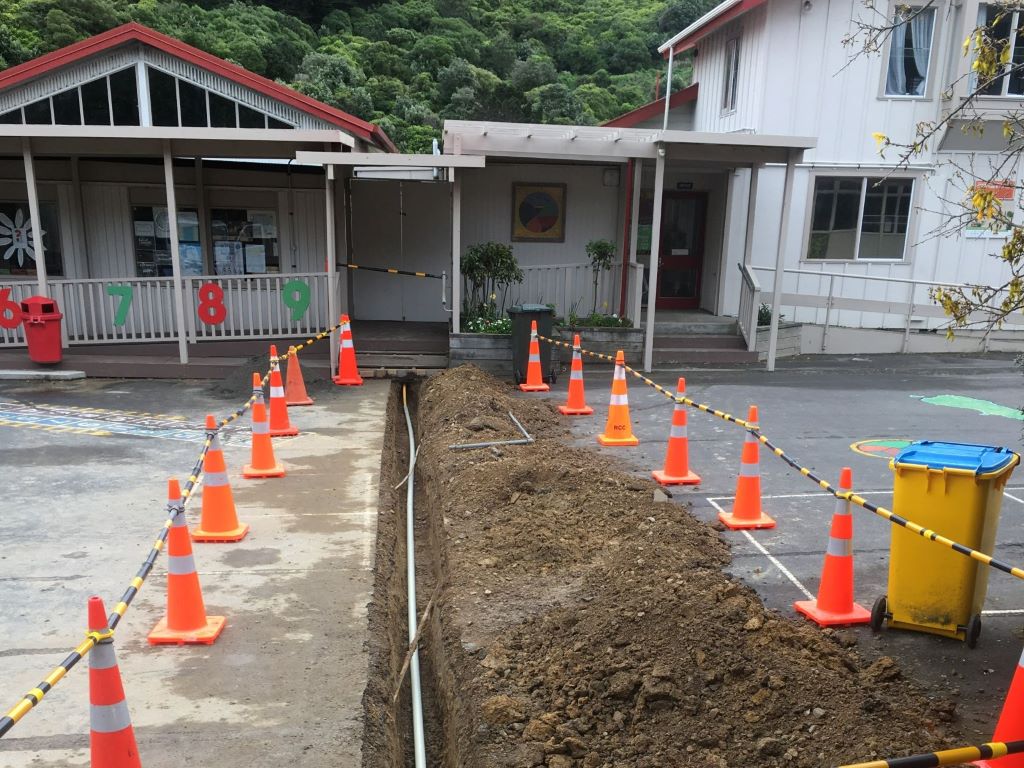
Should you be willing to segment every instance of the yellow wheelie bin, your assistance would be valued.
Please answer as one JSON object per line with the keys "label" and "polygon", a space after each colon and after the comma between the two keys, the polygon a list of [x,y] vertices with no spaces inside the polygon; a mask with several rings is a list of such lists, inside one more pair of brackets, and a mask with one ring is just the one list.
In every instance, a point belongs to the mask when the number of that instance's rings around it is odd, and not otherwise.
{"label": "yellow wheelie bin", "polygon": [[[993,552],[1001,505],[1003,490],[1020,456],[1007,448],[943,442],[921,441],[907,446],[889,463],[894,475],[894,513],[950,539],[989,555]],[[981,628],[980,616],[987,589],[989,567],[965,555],[931,541],[897,524],[892,524],[887,594],[874,602],[870,626],[877,632],[885,622],[891,627],[921,631],[964,640],[970,648],[976,645]]]}

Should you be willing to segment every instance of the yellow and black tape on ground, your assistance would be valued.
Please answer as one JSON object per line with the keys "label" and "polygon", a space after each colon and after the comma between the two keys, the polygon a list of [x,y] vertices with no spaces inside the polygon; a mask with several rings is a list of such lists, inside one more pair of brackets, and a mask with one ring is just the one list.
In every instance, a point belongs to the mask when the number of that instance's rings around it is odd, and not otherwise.
{"label": "yellow and black tape on ground", "polygon": [[969,763],[976,760],[997,758],[1012,754],[1024,753],[1024,739],[1010,742],[993,742],[975,746],[963,747],[904,757],[845,765],[840,768],[937,768],[941,766],[952,766]]}
{"label": "yellow and black tape on ground", "polygon": [[398,275],[438,279],[443,279],[443,275],[425,272],[411,271],[392,268],[373,267],[353,264],[350,263],[345,265],[348,269],[355,270],[360,270]]}
{"label": "yellow and black tape on ground", "polygon": [[[1024,581],[1024,570],[943,536],[934,531],[896,514],[888,509],[872,504],[856,493],[837,488],[818,476],[810,469],[791,458],[779,447],[775,445],[762,433],[757,425],[686,397],[680,397],[629,366],[624,364],[623,369],[650,386],[673,402],[680,403],[738,425],[750,432],[777,457],[835,497],[848,501],[928,540],[933,541],[995,569]],[[582,349],[581,353],[603,360],[614,362],[615,357]],[[538,335],[540,339],[552,344],[572,349],[572,344]]]}
{"label": "yellow and black tape on ground", "polygon": [[[159,554],[163,549],[175,516],[180,508],[188,503],[201,475],[204,462],[216,432],[244,415],[255,404],[256,396],[255,391],[242,406],[218,422],[217,430],[207,432],[200,452],[182,489],[182,505],[168,506],[166,519],[146,558],[108,617],[109,633],[88,632],[85,640],[81,643],[35,687],[29,690],[16,705],[0,718],[0,738],[7,734],[16,723],[37,705],[51,689],[101,641],[110,638],[154,567]],[[340,327],[338,323],[310,338],[294,348],[295,352],[329,336]],[[291,349],[288,353],[279,356],[279,360],[286,360],[292,353]],[[265,386],[270,375],[269,371],[261,379]]]}

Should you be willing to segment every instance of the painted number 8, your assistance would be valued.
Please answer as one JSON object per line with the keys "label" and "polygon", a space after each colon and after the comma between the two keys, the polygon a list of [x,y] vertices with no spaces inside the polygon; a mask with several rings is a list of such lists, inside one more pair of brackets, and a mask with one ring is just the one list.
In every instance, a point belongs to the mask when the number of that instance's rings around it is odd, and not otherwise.
{"label": "painted number 8", "polygon": [[282,286],[282,303],[291,310],[291,317],[292,321],[297,321],[301,319],[309,307],[310,301],[310,288],[308,284],[300,280],[290,280]]}
{"label": "painted number 8", "polygon": [[223,323],[226,318],[227,312],[223,302],[224,296],[224,291],[218,284],[210,282],[200,286],[198,293],[199,299],[198,314],[201,321],[208,325],[218,325]]}

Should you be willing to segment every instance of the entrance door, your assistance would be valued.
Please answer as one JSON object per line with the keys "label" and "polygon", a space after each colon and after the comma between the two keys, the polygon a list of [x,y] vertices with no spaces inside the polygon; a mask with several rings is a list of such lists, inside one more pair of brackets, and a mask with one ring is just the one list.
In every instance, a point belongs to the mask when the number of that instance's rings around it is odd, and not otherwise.
{"label": "entrance door", "polygon": [[694,309],[699,306],[707,201],[707,192],[665,192],[663,203],[661,246],[656,303],[656,309]]}

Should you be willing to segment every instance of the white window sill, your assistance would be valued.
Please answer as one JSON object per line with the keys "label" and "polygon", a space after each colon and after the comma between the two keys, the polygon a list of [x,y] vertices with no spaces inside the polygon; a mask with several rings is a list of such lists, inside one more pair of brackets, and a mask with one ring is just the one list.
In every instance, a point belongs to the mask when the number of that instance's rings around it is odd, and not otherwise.
{"label": "white window sill", "polygon": [[878,97],[878,100],[885,101],[912,101],[927,102],[933,99],[927,95],[914,95],[884,94]]}

